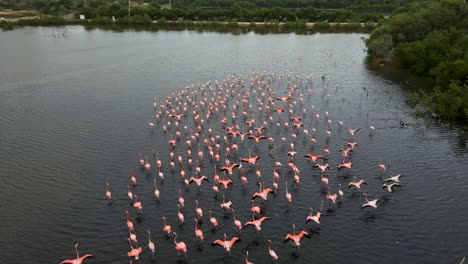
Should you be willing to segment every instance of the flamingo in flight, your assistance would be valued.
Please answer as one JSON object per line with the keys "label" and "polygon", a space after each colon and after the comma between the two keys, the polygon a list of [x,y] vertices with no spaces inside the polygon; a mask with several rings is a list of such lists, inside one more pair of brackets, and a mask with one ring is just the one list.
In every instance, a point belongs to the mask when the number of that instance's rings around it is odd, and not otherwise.
{"label": "flamingo in flight", "polygon": [[305,231],[301,231],[297,236],[295,232],[296,228],[294,223],[293,226],[293,234],[287,234],[284,240],[284,242],[287,242],[289,240],[293,241],[296,247],[299,247],[300,245],[300,240],[305,236],[309,236],[309,234]]}
{"label": "flamingo in flight", "polygon": [[400,182],[399,179],[399,178],[403,176],[404,175],[399,174],[395,176],[391,176],[391,177],[384,180],[384,182],[392,181],[396,182]]}
{"label": "flamingo in flight", "polygon": [[235,168],[240,166],[239,164],[235,163],[229,166],[224,166],[219,170],[222,171],[227,171],[229,174],[230,175],[234,174],[232,173]]}
{"label": "flamingo in flight", "polygon": [[375,199],[371,201],[368,200],[368,195],[365,193],[364,192],[366,203],[362,205],[361,209],[363,208],[370,207],[377,208],[377,203],[379,199]]}
{"label": "flamingo in flight", "polygon": [[313,161],[314,162],[318,160],[319,159],[327,160],[327,158],[321,155],[306,154],[304,157],[306,157]]}
{"label": "flamingo in flight", "polygon": [[399,183],[395,182],[394,183],[388,184],[384,183],[382,186],[382,188],[386,189],[389,192],[393,192],[393,188],[396,186],[402,187],[401,186]]}
{"label": "flamingo in flight", "polygon": [[224,241],[219,239],[217,239],[210,245],[215,246],[220,246],[224,248],[227,252],[230,252],[231,249],[235,243],[240,241],[240,238],[235,236],[230,240],[227,240],[226,235],[226,233],[224,233]]}
{"label": "flamingo in flight", "polygon": [[81,264],[83,263],[85,259],[89,258],[93,258],[94,256],[90,254],[86,254],[81,257],[79,257],[78,244],[77,242],[75,245],[76,255],[76,259],[68,259],[61,262],[61,264]]}
{"label": "flamingo in flight", "polygon": [[261,225],[264,221],[270,219],[267,217],[263,217],[257,220],[254,219],[252,215],[252,221],[249,221],[245,223],[244,228],[248,226],[248,225],[252,225],[255,226],[256,230],[257,231],[261,231]]}
{"label": "flamingo in flight", "polygon": [[137,260],[139,259],[139,256],[142,252],[143,251],[141,247],[135,248],[134,249],[131,243],[131,241],[132,240],[128,239],[130,244],[131,250],[131,251],[127,253],[128,257],[134,257],[136,261]]}

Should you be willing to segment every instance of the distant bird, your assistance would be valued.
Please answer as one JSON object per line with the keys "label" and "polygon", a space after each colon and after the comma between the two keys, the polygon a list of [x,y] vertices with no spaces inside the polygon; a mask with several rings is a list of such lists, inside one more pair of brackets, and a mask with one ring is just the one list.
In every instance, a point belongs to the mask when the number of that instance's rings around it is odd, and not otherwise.
{"label": "distant bird", "polygon": [[253,225],[256,229],[256,231],[261,231],[261,225],[264,221],[270,219],[267,217],[263,217],[257,220],[254,219],[252,215],[252,221],[249,221],[245,223],[244,228],[248,226],[249,225]]}
{"label": "distant bird", "polygon": [[235,236],[230,240],[227,240],[226,237],[226,233],[224,233],[224,241],[219,239],[217,239],[210,245],[215,246],[220,246],[224,248],[227,252],[230,252],[231,249],[235,243],[240,241],[240,238]]}
{"label": "distant bird", "polygon": [[365,193],[364,192],[366,202],[367,203],[363,204],[361,208],[370,207],[377,208],[377,204],[376,204],[378,201],[378,199],[375,199],[371,201],[368,200],[368,195]]}
{"label": "distant bird", "polygon": [[70,259],[62,261],[61,264],[82,264],[86,258],[93,258],[94,256],[90,254],[86,254],[81,257],[79,257],[78,247],[78,243],[75,244],[76,255],[76,259]]}
{"label": "distant bird", "polygon": [[355,187],[356,189],[360,189],[362,184],[366,184],[367,185],[366,181],[361,179],[362,180],[360,180],[356,182],[349,182],[348,187],[348,188]]}
{"label": "distant bird", "polygon": [[295,230],[296,228],[294,223],[293,226],[293,234],[287,234],[284,241],[287,242],[289,240],[293,241],[296,247],[299,247],[300,245],[300,240],[305,236],[309,236],[309,235],[306,231],[302,231],[297,235],[296,236]]}
{"label": "distant bird", "polygon": [[304,157],[310,158],[311,160],[315,162],[318,159],[322,159],[326,160],[328,159],[323,156],[319,155],[306,154]]}
{"label": "distant bird", "polygon": [[317,164],[315,164],[314,167],[318,168],[323,172],[325,172],[328,168],[329,170],[329,165],[328,163],[323,165]]}
{"label": "distant bird", "polygon": [[355,129],[351,129],[351,128],[347,130],[350,132],[351,136],[354,136],[355,133],[361,129],[362,128]]}
{"label": "distant bird", "polygon": [[[127,253],[128,258],[129,257],[134,257],[136,261],[137,260],[139,259],[139,256],[142,252],[143,251],[141,247],[135,248],[134,249],[131,243],[131,241],[132,240],[128,239],[130,244],[131,251]],[[74,262],[73,264],[75,264]]]}
{"label": "distant bird", "polygon": [[389,192],[393,192],[393,188],[396,186],[402,187],[401,186],[399,183],[395,182],[394,183],[388,184],[385,183],[381,186]]}
{"label": "distant bird", "polygon": [[174,236],[174,242],[176,251],[177,249],[179,256],[181,251],[182,252],[183,252],[186,257],[187,248],[185,243],[183,242],[178,242],[176,241],[177,237],[177,233],[175,232],[173,232]]}
{"label": "distant bird", "polygon": [[234,169],[235,168],[240,166],[239,164],[235,163],[229,166],[223,166],[220,171],[226,171],[230,174],[228,175],[232,175],[232,173]]}
{"label": "distant bird", "polygon": [[271,249],[271,241],[269,238],[267,241],[269,244],[269,253],[271,257],[275,260],[278,260],[278,257],[274,250]]}
{"label": "distant bird", "polygon": [[338,167],[338,171],[339,170],[343,168],[347,168],[351,169],[352,167],[352,162],[350,161],[345,163],[344,162],[340,163]]}
{"label": "distant bird", "polygon": [[203,177],[197,178],[191,177],[189,183],[190,184],[194,182],[198,185],[196,186],[201,186],[202,182],[205,181],[209,182],[209,179],[205,176],[201,176]]}
{"label": "distant bird", "polygon": [[391,177],[384,180],[385,182],[392,181],[396,182],[400,182],[399,179],[399,178],[403,176],[404,175],[399,174],[395,176],[391,176]]}
{"label": "distant bird", "polygon": [[194,219],[195,221],[195,234],[202,242],[204,238],[202,230],[198,228],[198,221],[195,217]]}
{"label": "distant bird", "polygon": [[154,256],[155,250],[155,246],[153,242],[151,241],[150,232],[151,231],[147,230],[148,234],[148,240],[149,238],[148,247],[152,253],[153,258]]}
{"label": "distant bird", "polygon": [[[310,221],[314,221],[315,223],[320,224],[321,211],[320,213],[320,211],[318,212],[314,215],[312,215],[313,209],[314,208],[310,207],[310,213],[306,220],[306,223]],[[322,203],[323,205],[323,202]]]}
{"label": "distant bird", "polygon": [[247,264],[254,264],[254,263],[249,261],[248,259],[249,253],[248,255],[248,251],[246,251],[246,255],[245,262]]}

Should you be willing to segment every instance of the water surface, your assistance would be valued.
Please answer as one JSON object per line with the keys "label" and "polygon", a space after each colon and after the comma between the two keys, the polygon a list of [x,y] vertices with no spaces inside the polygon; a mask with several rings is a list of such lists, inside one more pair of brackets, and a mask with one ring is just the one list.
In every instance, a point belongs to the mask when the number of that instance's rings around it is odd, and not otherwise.
{"label": "water surface", "polygon": [[[468,183],[465,172],[468,168],[466,136],[459,128],[413,117],[399,83],[386,80],[366,67],[363,34],[320,34],[308,35],[280,34],[260,35],[253,33],[238,35],[203,32],[149,32],[86,30],[81,27],[60,28],[26,28],[0,33],[0,183],[2,187],[0,241],[4,263],[58,263],[74,256],[73,245],[78,241],[81,254],[92,253],[97,257],[85,263],[127,263],[128,244],[124,210],[129,207],[127,192],[130,169],[136,169],[139,183],[136,187],[145,207],[143,223],[136,224],[139,239],[144,249],[140,263],[152,263],[147,246],[146,228],[150,230],[157,249],[157,260],[164,263],[180,262],[171,242],[161,234],[161,215],[170,218],[173,227],[188,244],[190,263],[238,263],[243,261],[245,249],[249,249],[251,262],[269,263],[265,238],[274,238],[273,247],[280,256],[280,263],[397,263],[459,263],[467,253],[466,239],[468,203],[464,197]],[[257,237],[253,231],[245,232],[242,243],[229,256],[208,244],[213,240],[222,237],[223,230],[230,232],[227,224],[216,233],[210,233],[207,218],[204,225],[206,241],[201,252],[193,234],[193,209],[187,209],[187,224],[182,228],[177,227],[177,189],[181,187],[178,181],[167,180],[161,191],[164,197],[160,203],[154,201],[152,179],[141,171],[137,163],[139,155],[149,155],[160,146],[163,163],[168,163],[167,143],[168,135],[149,129],[147,122],[153,119],[152,103],[190,85],[224,78],[228,75],[249,74],[264,71],[304,76],[315,75],[310,101],[320,112],[329,111],[333,123],[330,144],[335,152],[331,158],[336,166],[340,159],[339,147],[349,138],[344,128],[340,133],[336,122],[341,119],[346,125],[363,128],[356,138],[360,145],[353,159],[353,176],[366,178],[373,196],[385,199],[385,203],[371,213],[360,209],[364,199],[346,190],[344,202],[329,216],[324,217],[318,233],[303,242],[298,258],[293,258],[294,248],[279,241],[291,230],[291,219],[303,228],[315,228],[314,224],[304,225],[309,206],[317,207],[323,198],[318,178],[320,174],[306,160],[298,159],[298,165],[303,172],[301,186],[293,192],[295,202],[289,207],[282,192],[268,204],[263,205],[272,219]],[[377,161],[391,162],[391,174],[403,173],[402,187],[390,195],[381,189]],[[240,184],[233,186],[231,197],[242,223],[250,218],[248,198],[256,189],[253,181],[245,191]],[[188,205],[198,198],[206,211],[219,205],[220,198],[213,198],[210,184],[200,194],[193,188],[183,194]],[[107,179],[114,195],[113,204],[109,207],[104,194]],[[336,178],[335,169],[329,175],[335,187],[340,181],[344,186],[350,180]],[[271,163],[261,165],[266,178],[271,179]],[[412,124],[404,128],[399,127],[399,120]],[[327,75],[327,82],[322,84],[321,75]],[[376,128],[373,135],[369,135],[371,125]],[[171,174],[168,168],[165,173],[170,180]],[[278,82],[277,91],[285,88]]]}

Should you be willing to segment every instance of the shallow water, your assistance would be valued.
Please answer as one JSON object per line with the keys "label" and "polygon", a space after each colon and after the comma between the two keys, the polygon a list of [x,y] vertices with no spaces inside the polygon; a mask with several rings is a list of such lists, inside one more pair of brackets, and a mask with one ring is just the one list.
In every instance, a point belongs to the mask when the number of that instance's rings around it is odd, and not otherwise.
{"label": "shallow water", "polygon": [[[135,188],[144,206],[143,223],[135,223],[138,237],[144,249],[140,263],[151,263],[151,256],[147,248],[147,229],[151,230],[157,253],[156,260],[163,263],[181,262],[184,258],[178,257],[172,242],[163,236],[161,216],[165,216],[189,248],[188,259],[190,263],[240,263],[248,248],[251,262],[270,263],[266,239],[271,238],[280,263],[412,263],[458,263],[467,255],[468,203],[464,198],[468,182],[465,172],[468,168],[466,136],[459,128],[413,117],[410,107],[405,105],[405,95],[399,84],[384,79],[366,66],[362,34],[324,34],[306,35],[282,34],[260,35],[252,33],[241,35],[200,32],[115,32],[96,30],[87,31],[80,27],[60,28],[27,28],[0,33],[0,173],[2,222],[0,243],[4,263],[58,263],[75,255],[73,245],[79,241],[80,254],[91,253],[97,257],[85,263],[129,263],[127,233],[124,210],[129,207],[127,192],[130,170],[135,168],[138,182]],[[299,156],[296,160],[301,172],[301,185],[295,190],[285,167],[282,176],[289,180],[294,203],[287,205],[283,185],[277,196],[265,203],[257,201],[271,218],[257,236],[250,227],[242,232],[242,240],[229,255],[209,244],[227,231],[229,237],[235,234],[231,218],[212,234],[208,218],[204,219],[205,242],[201,246],[193,234],[194,199],[198,199],[206,214],[211,207],[220,222],[223,214],[219,209],[220,197],[214,198],[209,184],[183,191],[187,224],[178,227],[177,210],[177,189],[184,187],[177,172],[172,176],[170,168],[165,166],[166,181],[161,187],[161,203],[153,198],[153,177],[144,173],[137,164],[140,155],[151,155],[156,147],[164,164],[169,162],[167,142],[169,135],[148,127],[148,121],[154,118],[152,104],[155,98],[159,101],[189,85],[223,79],[228,75],[242,74],[248,82],[250,73],[263,71],[304,76],[313,75],[312,93],[305,102],[306,109],[313,104],[319,113],[330,112],[332,136],[329,141],[331,170],[327,171],[333,192],[341,182],[345,187],[349,180],[337,177],[336,167],[342,158],[338,150],[349,137],[347,127],[362,127],[355,137],[360,146],[353,155],[352,176],[366,179],[369,184],[364,187],[371,197],[386,200],[375,210],[360,210],[365,198],[346,189],[343,203],[322,219],[320,226],[305,222],[309,206],[319,209],[323,196],[318,170]],[[225,193],[233,202],[241,222],[249,220],[250,195],[257,190],[254,175],[246,188],[235,175],[235,185]],[[377,162],[391,162],[390,174],[403,174],[402,187],[390,194],[380,188],[382,182]],[[319,231],[304,241],[298,253],[291,244],[280,243],[293,223],[302,229]],[[287,159],[281,155],[267,157],[268,147],[264,144],[255,149],[263,157],[259,165],[266,181],[271,185],[273,160],[280,159],[284,165]],[[311,149],[310,142],[299,136],[296,145],[302,155]],[[105,184],[109,179],[114,201],[110,207],[105,196]],[[211,162],[204,161],[203,168],[212,180]],[[320,151],[326,141],[324,136],[318,136],[316,150]],[[278,94],[284,91],[286,85],[279,80],[274,86]],[[247,145],[242,145],[239,156],[248,156]],[[412,124],[404,128],[399,127],[399,120]],[[340,131],[337,120],[342,120],[345,125]],[[326,74],[327,81],[323,83],[320,77]],[[312,114],[304,123],[311,124]],[[316,125],[323,131],[325,123]],[[376,128],[371,136],[370,124]],[[325,208],[332,206],[325,201]]]}

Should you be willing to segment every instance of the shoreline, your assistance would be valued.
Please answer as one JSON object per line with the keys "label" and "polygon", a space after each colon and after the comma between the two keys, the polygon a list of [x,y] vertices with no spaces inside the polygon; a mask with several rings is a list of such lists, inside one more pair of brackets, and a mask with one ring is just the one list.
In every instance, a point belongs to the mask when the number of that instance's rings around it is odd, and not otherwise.
{"label": "shoreline", "polygon": [[188,20],[182,21],[154,20],[146,19],[143,17],[134,17],[115,20],[108,18],[102,18],[81,20],[77,19],[66,19],[62,17],[29,17],[0,20],[0,29],[7,30],[28,26],[59,26],[76,25],[100,27],[111,27],[109,26],[140,29],[144,27],[160,29],[186,28],[205,29],[221,28],[228,29],[265,29],[282,31],[287,30],[291,32],[313,30],[320,30],[338,32],[370,32],[378,26],[378,23],[359,23],[345,22],[341,23],[335,22],[309,22],[303,21],[281,22],[276,21],[266,22],[248,22],[226,21],[192,21]]}

